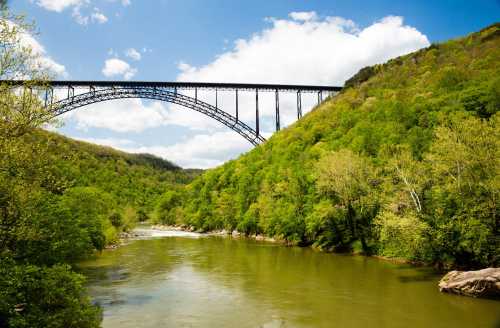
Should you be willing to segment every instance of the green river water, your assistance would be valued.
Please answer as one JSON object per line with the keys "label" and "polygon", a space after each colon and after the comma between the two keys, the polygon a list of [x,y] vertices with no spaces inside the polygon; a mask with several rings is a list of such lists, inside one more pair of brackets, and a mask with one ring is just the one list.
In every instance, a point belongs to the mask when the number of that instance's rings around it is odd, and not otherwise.
{"label": "green river water", "polygon": [[103,327],[121,327],[339,327],[500,327],[500,301],[477,299],[439,293],[437,286],[440,276],[427,268],[418,268],[360,256],[337,255],[318,252],[307,248],[285,247],[269,243],[218,237],[205,237],[174,232],[158,233],[156,237],[135,240],[115,250],[107,250],[94,259],[81,264],[81,271],[88,276],[89,291],[93,299],[103,307],[104,313]]}

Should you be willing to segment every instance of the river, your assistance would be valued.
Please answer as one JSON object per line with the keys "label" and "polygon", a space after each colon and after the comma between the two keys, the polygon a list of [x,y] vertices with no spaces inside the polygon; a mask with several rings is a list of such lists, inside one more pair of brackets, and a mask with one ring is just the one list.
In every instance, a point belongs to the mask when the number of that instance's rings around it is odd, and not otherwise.
{"label": "river", "polygon": [[126,245],[114,250],[107,250],[95,258],[81,263],[80,269],[88,278],[88,287],[91,297],[104,308],[104,328],[151,327],[404,327],[495,327],[500,323],[500,301],[477,299],[439,293],[437,286],[440,276],[428,268],[419,268],[366,257],[321,253],[308,248],[286,247],[270,243],[213,236],[209,237],[191,233],[150,231],[148,237],[131,241]]}

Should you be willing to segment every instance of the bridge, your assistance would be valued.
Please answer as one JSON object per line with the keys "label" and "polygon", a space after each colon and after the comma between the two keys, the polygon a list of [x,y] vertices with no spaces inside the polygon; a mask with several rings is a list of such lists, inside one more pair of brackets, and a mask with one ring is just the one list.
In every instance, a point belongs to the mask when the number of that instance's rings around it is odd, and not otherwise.
{"label": "bridge", "polygon": [[[221,83],[186,82],[108,81],[46,81],[37,84],[33,81],[16,80],[2,81],[0,84],[7,84],[12,87],[33,93],[33,88],[39,94],[45,107],[50,110],[54,118],[77,108],[91,104],[115,99],[138,98],[157,100],[179,105],[199,112],[218,121],[238,133],[253,145],[258,145],[266,140],[260,133],[259,94],[263,92],[273,92],[275,100],[275,128],[278,132],[281,128],[280,113],[280,95],[284,93],[295,93],[297,103],[297,119],[302,118],[302,94],[311,93],[317,94],[317,103],[321,104],[324,96],[332,96],[343,88],[335,86],[267,84]],[[239,97],[241,92],[251,92],[255,94],[255,120],[255,128],[251,127],[240,119],[241,110]],[[219,91],[227,91],[234,92],[234,115],[222,110],[219,105]],[[213,93],[214,103],[210,104],[199,99],[198,91]],[[194,96],[185,95],[186,90],[194,91]],[[58,100],[56,95],[65,95]]]}

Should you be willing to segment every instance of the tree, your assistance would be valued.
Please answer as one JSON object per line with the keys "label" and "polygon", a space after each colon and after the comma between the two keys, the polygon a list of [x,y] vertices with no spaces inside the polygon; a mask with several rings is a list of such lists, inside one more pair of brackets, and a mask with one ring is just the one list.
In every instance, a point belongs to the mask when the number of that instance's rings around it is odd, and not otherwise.
{"label": "tree", "polygon": [[460,114],[452,116],[448,122],[436,129],[436,139],[431,148],[426,160],[430,168],[433,184],[427,195],[429,206],[427,219],[435,228],[433,237],[431,241],[434,245],[437,259],[451,259],[461,265],[478,266],[500,262],[499,221],[498,217],[500,181],[500,135],[498,127],[500,116],[498,113],[487,120]]}
{"label": "tree", "polygon": [[0,326],[23,327],[98,327],[101,319],[100,310],[91,304],[84,291],[83,277],[75,273],[64,263],[77,260],[97,247],[101,247],[98,225],[78,222],[68,208],[62,205],[61,199],[67,184],[54,173],[54,164],[48,160],[43,148],[23,142],[23,138],[49,120],[52,114],[39,101],[38,87],[42,86],[48,75],[41,66],[39,59],[22,40],[31,27],[19,16],[11,15],[3,2],[0,20],[0,79],[24,78],[34,80],[17,90],[11,83],[0,84]]}
{"label": "tree", "polygon": [[350,231],[350,237],[345,236],[340,239],[347,240],[349,244],[357,239],[361,242],[363,251],[369,251],[369,240],[371,237],[371,220],[376,216],[379,206],[378,193],[375,187],[378,183],[375,177],[374,169],[370,163],[365,159],[348,150],[342,150],[325,156],[316,164],[317,174],[316,184],[320,192],[331,199],[342,207],[345,219],[348,229],[341,227],[337,231]]}
{"label": "tree", "polygon": [[66,265],[58,265],[51,267],[42,267],[31,265],[16,265],[13,261],[6,259],[0,259],[0,327],[25,328],[49,327],[82,328],[100,327],[101,311],[98,306],[90,304],[84,288],[84,277],[75,273]]}

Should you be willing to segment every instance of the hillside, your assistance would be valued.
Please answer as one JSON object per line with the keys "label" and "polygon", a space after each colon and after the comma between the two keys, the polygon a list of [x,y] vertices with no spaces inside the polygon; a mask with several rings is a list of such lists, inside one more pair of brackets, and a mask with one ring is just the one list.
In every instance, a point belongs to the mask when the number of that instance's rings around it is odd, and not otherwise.
{"label": "hillside", "polygon": [[159,195],[166,189],[189,182],[202,171],[195,170],[184,170],[171,162],[149,154],[131,154],[107,147],[71,139],[61,135],[43,130],[38,130],[23,137],[24,142],[32,147],[42,147],[47,160],[57,165],[55,171],[65,182],[64,189],[75,187],[94,187],[111,195],[116,200],[116,205],[121,207],[130,206],[136,210],[150,213]]}
{"label": "hillside", "polygon": [[[23,180],[33,178],[40,180],[40,186],[54,196],[71,199],[71,205],[65,206],[72,209],[73,216],[83,218],[93,213],[101,219],[106,243],[116,243],[119,231],[130,229],[137,222],[149,219],[159,198],[165,190],[177,189],[192,181],[194,177],[200,174],[201,170],[184,170],[172,163],[149,154],[130,154],[107,147],[74,140],[52,132],[39,129],[23,135],[11,160],[4,159],[11,163],[11,172],[21,171],[30,173],[11,173]],[[36,170],[31,166],[34,160]]]}
{"label": "hillside", "polygon": [[361,71],[346,83],[346,88],[336,97],[329,99],[298,122],[274,135],[266,143],[235,160],[208,171],[196,179],[185,189],[166,192],[157,207],[157,216],[165,223],[191,226],[204,231],[216,229],[238,230],[247,234],[263,234],[301,245],[310,245],[332,251],[351,251],[449,266],[477,267],[500,264],[499,218],[500,160],[498,123],[500,119],[500,23],[460,39],[448,41]]}

